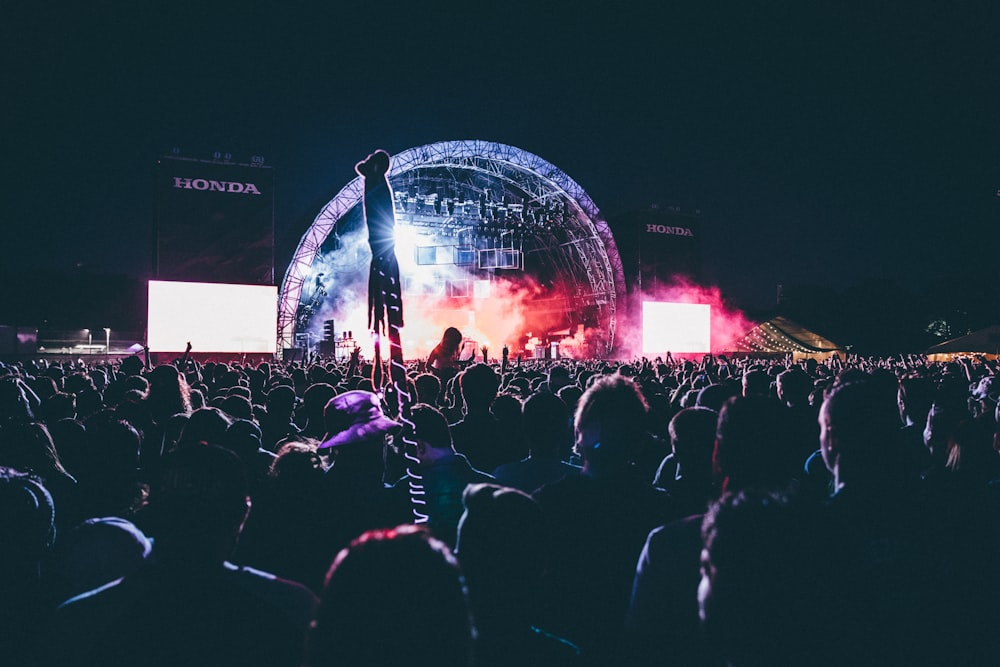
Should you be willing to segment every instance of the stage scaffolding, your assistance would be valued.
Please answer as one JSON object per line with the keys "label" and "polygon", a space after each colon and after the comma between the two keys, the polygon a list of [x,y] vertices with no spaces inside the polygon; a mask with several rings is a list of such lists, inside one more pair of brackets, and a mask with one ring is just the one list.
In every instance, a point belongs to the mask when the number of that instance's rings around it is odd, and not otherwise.
{"label": "stage scaffolding", "polygon": [[[440,236],[453,238],[456,251],[476,252],[471,261],[499,261],[498,268],[525,268],[525,257],[548,264],[560,283],[569,287],[561,301],[566,314],[587,313],[588,324],[606,332],[606,353],[610,353],[615,340],[618,298],[625,295],[625,282],[621,259],[607,223],[583,188],[558,168],[539,157],[512,146],[477,140],[437,142],[393,154],[388,177],[394,192],[397,225],[434,228]],[[364,183],[356,177],[322,208],[301,240],[282,282],[279,294],[278,342],[281,348],[292,347],[297,327],[302,328],[303,287],[309,283],[312,266],[327,239],[338,231],[338,224],[361,203]],[[505,253],[491,256],[491,250]]]}

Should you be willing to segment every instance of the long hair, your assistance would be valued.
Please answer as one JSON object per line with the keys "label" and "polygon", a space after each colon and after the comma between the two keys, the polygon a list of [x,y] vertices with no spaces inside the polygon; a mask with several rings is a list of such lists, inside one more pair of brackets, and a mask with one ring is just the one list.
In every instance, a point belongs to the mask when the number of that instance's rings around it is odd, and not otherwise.
{"label": "long hair", "polygon": [[458,350],[463,338],[462,334],[456,327],[448,327],[444,332],[439,346],[440,352],[445,356],[450,356],[455,354]]}
{"label": "long hair", "polygon": [[46,480],[52,475],[69,476],[60,459],[48,428],[39,421],[25,424],[7,426],[3,430],[3,436],[0,440],[0,464],[20,470],[34,473]]}
{"label": "long hair", "polygon": [[175,367],[168,365],[156,366],[149,375],[149,389],[145,399],[154,420],[158,424],[162,424],[175,414],[182,413],[188,414],[191,412],[190,389],[184,376]]}

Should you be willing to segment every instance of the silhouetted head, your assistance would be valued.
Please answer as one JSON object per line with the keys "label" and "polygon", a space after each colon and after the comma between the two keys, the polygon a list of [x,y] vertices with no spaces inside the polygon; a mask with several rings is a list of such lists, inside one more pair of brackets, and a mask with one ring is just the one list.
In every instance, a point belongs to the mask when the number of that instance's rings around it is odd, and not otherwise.
{"label": "silhouetted head", "polygon": [[290,415],[293,410],[296,403],[296,396],[292,387],[285,385],[279,385],[272,388],[267,394],[266,403],[268,414],[272,416],[279,415]]}
{"label": "silhouetted head", "polygon": [[584,474],[599,475],[621,471],[638,456],[645,433],[645,425],[648,406],[636,383],[632,379],[616,374],[599,378],[584,393],[579,402],[574,420],[575,436],[575,450],[584,460]]}
{"label": "silhouetted head", "polygon": [[487,410],[497,394],[499,386],[499,380],[495,371],[488,364],[478,363],[472,365],[459,375],[459,384],[463,400],[468,408],[476,410]]}
{"label": "silhouetted head", "polygon": [[147,511],[152,535],[156,541],[157,553],[174,562],[198,562],[219,563],[230,555],[250,508],[249,490],[244,466],[236,454],[220,446],[205,444],[179,448],[162,457],[159,479],[151,488]]}
{"label": "silhouetted head", "polygon": [[734,395],[735,389],[734,385],[719,383],[714,383],[704,387],[698,391],[695,406],[707,408],[718,413],[725,402]]}
{"label": "silhouetted head", "polygon": [[448,349],[456,349],[461,342],[463,337],[461,331],[454,327],[447,327],[444,332],[441,341]]}
{"label": "silhouetted head", "polygon": [[674,456],[680,466],[694,466],[700,469],[711,469],[718,414],[714,411],[704,407],[683,408],[671,419],[668,428]]}
{"label": "silhouetted head", "polygon": [[417,404],[411,409],[410,418],[412,425],[407,427],[404,438],[416,442],[416,455],[424,464],[429,463],[443,456],[453,454],[454,450],[452,437],[446,417],[437,408],[424,404]]}
{"label": "silhouetted head", "polygon": [[777,377],[777,390],[778,398],[788,405],[793,406],[807,405],[808,401],[808,396],[813,387],[813,383],[811,379],[802,369],[795,367],[782,372]]}
{"label": "silhouetted head", "polygon": [[249,399],[243,396],[236,394],[227,395],[222,401],[219,408],[234,420],[253,420],[253,407]]}
{"label": "silhouetted head", "polygon": [[474,632],[463,580],[456,561],[446,545],[415,526],[408,525],[390,529],[366,532],[338,554],[327,575],[318,610],[309,634],[307,664],[313,667],[324,665],[362,665],[366,664],[467,666],[471,664]]}
{"label": "silhouetted head", "polygon": [[0,467],[0,577],[6,580],[28,577],[37,580],[39,562],[55,540],[55,509],[52,499],[40,478],[25,472],[6,467]]}
{"label": "silhouetted head", "polygon": [[559,397],[547,392],[537,392],[528,397],[522,407],[524,430],[532,455],[543,456],[552,456],[561,451],[570,438],[567,407]]}
{"label": "silhouetted head", "polygon": [[834,386],[825,398],[819,414],[820,442],[823,458],[829,470],[835,473],[838,486],[846,484],[868,485],[895,481],[901,471],[901,435],[896,397],[891,389],[869,382],[858,382]]}
{"label": "silhouetted head", "polygon": [[541,508],[532,497],[520,491],[494,484],[481,483],[468,485],[463,494],[464,512],[459,522],[456,552],[468,579],[473,599],[487,604],[498,597],[523,602],[537,584],[546,565],[547,555],[547,533]]}
{"label": "silhouetted head", "polygon": [[710,506],[702,527],[701,578],[698,590],[699,615],[708,638],[730,666],[817,664],[830,656],[830,647],[823,648],[823,642],[839,639],[824,621],[831,606],[825,594],[823,573],[831,568],[823,559],[833,550],[825,547],[825,537],[815,518],[783,494],[744,490],[736,494],[727,494]]}
{"label": "silhouetted head", "polygon": [[50,475],[66,475],[65,469],[62,465],[49,430],[44,424],[36,422],[12,425],[5,428],[0,439],[0,465],[10,467],[27,472],[32,472],[51,482]]}
{"label": "silhouetted head", "polygon": [[905,424],[911,423],[920,427],[924,426],[933,400],[933,386],[927,378],[915,375],[903,376],[898,380],[897,397],[897,403],[901,421]]}
{"label": "silhouetted head", "polygon": [[742,379],[743,393],[744,396],[768,396],[770,392],[771,378],[766,371],[755,369],[745,372]]}
{"label": "silhouetted head", "polygon": [[184,427],[177,447],[183,447],[202,444],[222,444],[226,433],[233,420],[225,412],[215,407],[206,407],[192,412]]}
{"label": "silhouetted head", "polygon": [[725,480],[726,489],[735,490],[747,487],[783,488],[800,468],[803,462],[797,458],[799,453],[792,445],[786,425],[788,409],[775,399],[753,394],[730,398],[723,406],[719,415],[716,431],[715,466],[717,471]]}

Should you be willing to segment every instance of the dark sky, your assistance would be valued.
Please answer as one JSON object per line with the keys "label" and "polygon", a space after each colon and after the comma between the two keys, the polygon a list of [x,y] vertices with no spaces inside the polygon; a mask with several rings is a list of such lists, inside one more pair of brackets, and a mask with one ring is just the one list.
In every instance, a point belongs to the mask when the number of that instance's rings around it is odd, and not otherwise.
{"label": "dark sky", "polygon": [[277,171],[277,277],[283,274],[295,246],[319,208],[354,176],[352,165],[377,147],[394,152],[439,140],[482,139],[516,146],[549,160],[581,184],[607,216],[656,203],[702,214],[706,228],[705,268],[727,296],[745,305],[773,302],[776,284],[816,283],[841,288],[884,276],[918,288],[962,267],[996,264],[997,225],[1000,220],[1000,43],[994,4],[906,3],[694,3],[674,9],[652,3],[386,3],[243,4],[217,10],[214,3],[94,3],[7,13],[3,38],[2,167],[3,265],[12,270],[85,269],[149,275],[155,161],[177,147],[184,156],[207,158],[218,149],[242,162],[259,153]]}

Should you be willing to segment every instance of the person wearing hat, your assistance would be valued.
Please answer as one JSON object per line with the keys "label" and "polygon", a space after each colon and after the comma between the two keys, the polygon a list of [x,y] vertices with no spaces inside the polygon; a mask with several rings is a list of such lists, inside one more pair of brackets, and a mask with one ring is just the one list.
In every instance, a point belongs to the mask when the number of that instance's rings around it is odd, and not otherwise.
{"label": "person wearing hat", "polygon": [[326,436],[319,446],[320,450],[334,448],[339,456],[343,446],[372,442],[382,443],[385,435],[400,427],[399,423],[388,418],[383,412],[378,396],[371,392],[360,390],[353,390],[335,396],[328,401],[324,410],[324,421],[326,428]]}
{"label": "person wearing hat", "polygon": [[[286,443],[285,447],[301,448],[302,452],[313,452],[318,470],[314,489],[311,476],[298,486],[300,507],[295,508],[294,517],[286,516],[277,500],[282,494],[265,496],[250,519],[246,537],[241,541],[239,554],[252,562],[266,563],[274,572],[291,576],[318,591],[334,556],[366,530],[387,527],[395,524],[392,497],[383,482],[385,436],[401,426],[384,415],[378,397],[370,391],[351,390],[329,398],[310,420],[322,419],[321,444]],[[317,384],[312,387],[334,392],[331,385]],[[272,484],[278,473],[272,469]]]}
{"label": "person wearing hat", "polygon": [[333,459],[325,474],[324,503],[329,540],[327,553],[330,559],[366,530],[390,527],[395,524],[392,496],[384,483],[385,436],[401,428],[400,424],[384,415],[378,396],[370,391],[352,390],[335,396],[328,401],[324,410],[325,436],[318,448],[319,453]]}

